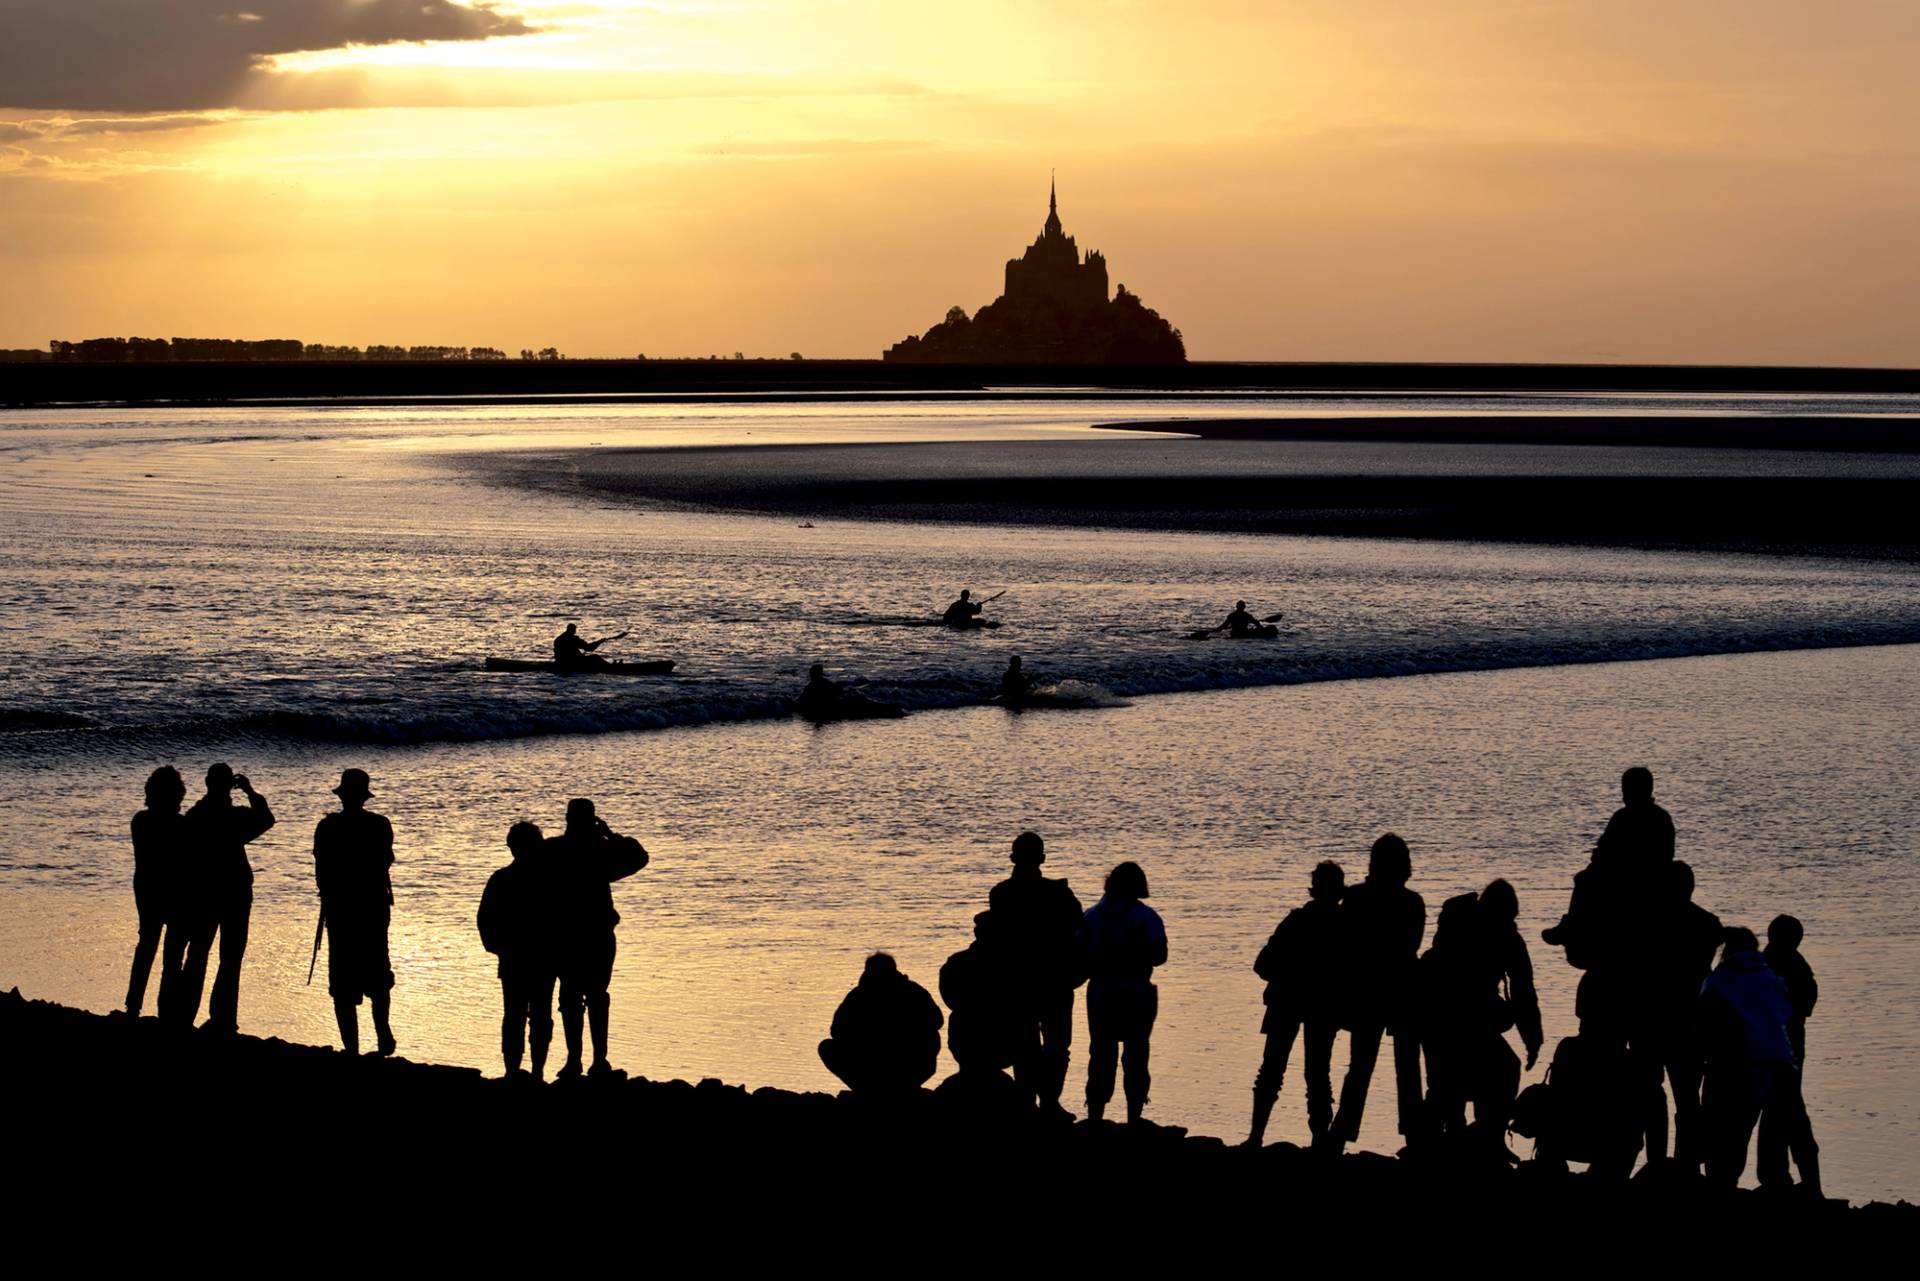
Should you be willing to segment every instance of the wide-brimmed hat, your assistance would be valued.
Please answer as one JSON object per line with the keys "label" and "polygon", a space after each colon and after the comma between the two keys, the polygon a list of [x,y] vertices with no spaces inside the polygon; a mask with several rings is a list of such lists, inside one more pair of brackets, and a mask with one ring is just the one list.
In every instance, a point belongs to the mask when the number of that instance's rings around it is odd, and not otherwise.
{"label": "wide-brimmed hat", "polygon": [[349,768],[343,771],[339,785],[332,790],[335,794],[343,797],[351,795],[369,799],[373,796],[370,790],[370,778],[366,771],[356,768]]}

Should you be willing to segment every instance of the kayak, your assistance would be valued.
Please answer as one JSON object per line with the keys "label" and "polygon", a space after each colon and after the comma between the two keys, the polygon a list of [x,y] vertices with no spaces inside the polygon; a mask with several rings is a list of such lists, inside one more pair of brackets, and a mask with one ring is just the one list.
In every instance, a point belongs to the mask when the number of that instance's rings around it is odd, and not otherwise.
{"label": "kayak", "polygon": [[551,672],[563,674],[640,676],[645,675],[664,675],[672,672],[676,664],[674,660],[639,661],[608,661],[601,665],[564,668],[553,660],[526,660],[489,656],[485,660],[485,670],[500,672]]}
{"label": "kayak", "polygon": [[1274,625],[1264,625],[1240,635],[1223,635],[1214,631],[1197,631],[1189,633],[1187,638],[1191,640],[1270,640],[1279,637],[1279,628]]}
{"label": "kayak", "polygon": [[1002,625],[1000,621],[991,619],[975,619],[963,624],[949,624],[941,617],[902,617],[898,618],[871,618],[854,620],[864,625],[927,628],[945,627],[956,631],[997,629]]}
{"label": "kayak", "polygon": [[816,724],[852,720],[879,719],[893,719],[905,716],[905,710],[898,705],[877,702],[856,694],[842,694],[839,698],[830,702],[818,702],[796,698],[794,706],[796,713],[805,719]]}
{"label": "kayak", "polygon": [[991,704],[1015,713],[1031,710],[1089,710],[1129,706],[1128,701],[1093,683],[1070,679],[1053,685],[1031,688],[1021,694],[1000,693],[987,701]]}

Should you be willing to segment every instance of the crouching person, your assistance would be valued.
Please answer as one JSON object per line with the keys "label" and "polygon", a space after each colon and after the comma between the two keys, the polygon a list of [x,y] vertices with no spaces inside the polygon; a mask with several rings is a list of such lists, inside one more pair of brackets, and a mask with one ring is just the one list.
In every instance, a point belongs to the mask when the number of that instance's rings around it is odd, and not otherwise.
{"label": "crouching person", "polygon": [[501,1042],[506,1077],[521,1075],[523,1058],[530,1033],[533,1080],[542,1080],[554,1028],[553,1005],[557,968],[554,916],[556,912],[554,878],[546,856],[546,842],[539,826],[522,821],[510,829],[507,840],[513,862],[495,871],[485,887],[478,914],[478,926],[484,947],[499,958],[498,971],[504,1002]]}
{"label": "crouching person", "polygon": [[944,1016],[928,991],[900,972],[892,955],[877,952],[867,959],[860,981],[842,1001],[833,1018],[830,1037],[819,1044],[819,1055],[824,1065],[858,1097],[899,1096],[916,1090],[932,1077],[937,1067]]}

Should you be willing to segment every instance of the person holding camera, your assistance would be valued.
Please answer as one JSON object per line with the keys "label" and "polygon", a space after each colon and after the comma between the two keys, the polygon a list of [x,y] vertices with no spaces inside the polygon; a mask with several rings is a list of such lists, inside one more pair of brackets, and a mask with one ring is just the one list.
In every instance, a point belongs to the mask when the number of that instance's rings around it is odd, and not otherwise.
{"label": "person holding camera", "polygon": [[615,929],[620,919],[612,901],[611,884],[648,866],[649,855],[636,839],[615,833],[597,814],[593,800],[578,797],[568,803],[565,831],[549,841],[549,862],[558,888],[559,930],[558,969],[560,1013],[568,1057],[556,1077],[563,1079],[581,1076],[583,1015],[591,1025],[594,1055],[591,1073],[596,1076],[615,1075],[608,1058],[609,987],[616,951]]}
{"label": "person holding camera", "polygon": [[[179,911],[189,924],[187,949],[180,973],[179,998],[171,1012],[173,1019],[190,1025],[198,1013],[212,944],[217,936],[221,952],[208,1003],[207,1029],[227,1035],[236,1031],[240,974],[248,939],[254,876],[245,847],[274,826],[275,820],[265,798],[254,790],[246,776],[237,774],[223,761],[207,769],[205,794],[186,814],[187,861],[194,871],[183,892]],[[231,795],[237,790],[247,798],[247,806],[235,806]]]}

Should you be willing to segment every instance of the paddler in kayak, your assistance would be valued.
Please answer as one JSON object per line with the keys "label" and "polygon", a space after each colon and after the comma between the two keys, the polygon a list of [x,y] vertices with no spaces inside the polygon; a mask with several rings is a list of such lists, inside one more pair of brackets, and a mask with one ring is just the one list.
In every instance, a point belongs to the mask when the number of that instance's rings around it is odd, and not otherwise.
{"label": "paddler in kayak", "polygon": [[804,713],[808,714],[830,711],[839,705],[843,697],[843,688],[826,676],[823,665],[815,664],[810,667],[808,682],[795,700],[795,705]]}
{"label": "paddler in kayak", "polygon": [[603,644],[623,638],[626,632],[592,641],[586,640],[577,633],[577,624],[569,623],[561,634],[553,640],[554,663],[562,670],[588,670],[605,669],[608,661],[594,652]]}
{"label": "paddler in kayak", "polygon": [[1283,615],[1276,613],[1264,619],[1255,618],[1248,610],[1245,600],[1239,600],[1223,622],[1197,635],[1204,636],[1225,630],[1231,638],[1240,639],[1270,635],[1271,631],[1264,625],[1278,622]]}
{"label": "paddler in kayak", "polygon": [[982,625],[979,619],[984,604],[998,599],[1004,592],[999,593],[983,602],[972,601],[970,590],[963,589],[956,600],[946,607],[942,616],[943,625],[956,629],[966,629]]}
{"label": "paddler in kayak", "polygon": [[1022,659],[1016,655],[1009,658],[1008,666],[1001,678],[999,690],[999,698],[1003,704],[1012,705],[1024,702],[1029,697],[1031,690],[1029,680],[1022,667]]}

